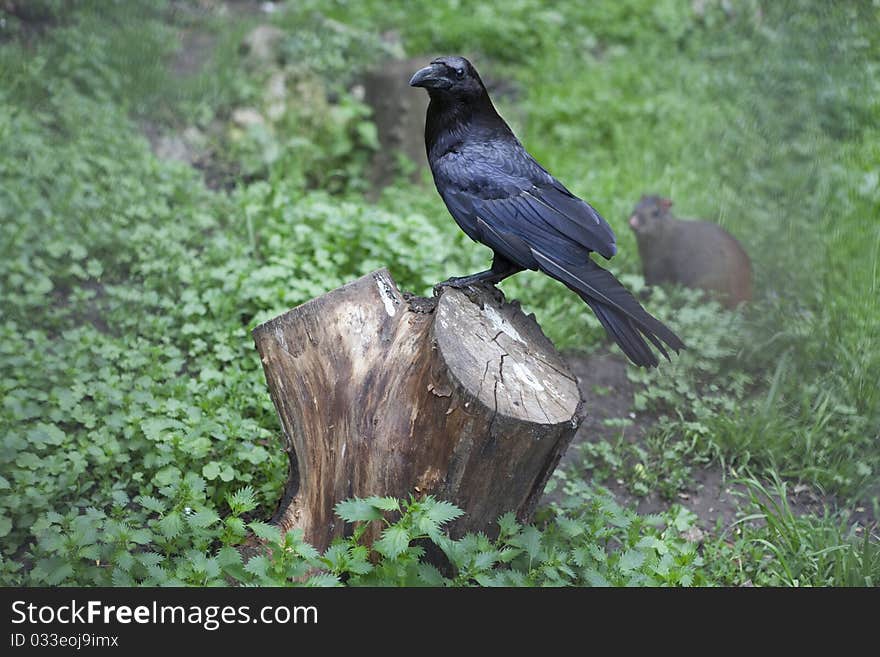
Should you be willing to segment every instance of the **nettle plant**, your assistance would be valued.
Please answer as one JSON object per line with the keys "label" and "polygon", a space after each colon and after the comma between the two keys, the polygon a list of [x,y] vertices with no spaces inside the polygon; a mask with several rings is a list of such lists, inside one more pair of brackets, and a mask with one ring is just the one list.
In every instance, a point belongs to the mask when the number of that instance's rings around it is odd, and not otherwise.
{"label": "nettle plant", "polygon": [[[336,504],[336,514],[350,525],[347,536],[335,540],[322,554],[303,539],[302,530],[283,531],[263,521],[247,521],[247,515],[257,508],[257,494],[249,485],[226,497],[228,512],[223,517],[207,502],[205,480],[190,474],[179,481],[162,488],[157,496],[140,496],[132,500],[119,491],[109,512],[91,508],[62,515],[51,511],[40,518],[33,529],[37,539],[30,551],[35,561],[25,583],[47,585],[184,586],[264,585],[281,586],[458,586],[681,585],[706,584],[696,546],[682,538],[696,517],[680,507],[658,516],[639,516],[620,507],[606,491],[594,491],[581,481],[562,479],[566,495],[565,503],[541,510],[540,524],[521,524],[511,512],[499,518],[496,538],[474,532],[454,540],[443,527],[464,513],[457,506],[430,496],[400,500],[389,496],[347,500]],[[6,581],[17,584],[25,581],[10,561],[2,564]],[[365,541],[370,529],[381,529],[371,546]]]}
{"label": "nettle plant", "polygon": [[[521,524],[511,512],[499,517],[497,538],[490,538],[482,533],[470,533],[458,539],[451,538],[443,525],[463,515],[460,508],[430,496],[404,500],[376,497],[348,500],[336,506],[337,515],[354,526],[349,537],[335,541],[317,562],[333,576],[349,585],[453,586],[685,585],[705,583],[699,569],[703,565],[694,545],[680,537],[696,518],[680,507],[662,516],[641,517],[620,507],[608,493],[594,491],[581,481],[564,482],[566,496],[564,505],[552,505],[541,512],[541,524]],[[375,522],[383,526],[380,537],[372,546],[372,557],[362,538]],[[436,567],[438,552],[449,562]]]}

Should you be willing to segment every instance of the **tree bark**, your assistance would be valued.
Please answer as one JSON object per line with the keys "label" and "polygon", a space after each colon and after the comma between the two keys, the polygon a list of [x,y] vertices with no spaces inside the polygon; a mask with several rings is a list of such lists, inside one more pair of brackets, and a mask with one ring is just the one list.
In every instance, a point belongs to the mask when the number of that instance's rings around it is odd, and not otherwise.
{"label": "tree bark", "polygon": [[291,470],[286,490],[273,519],[282,529],[303,528],[306,540],[322,551],[344,531],[344,522],[334,515],[333,506],[342,499],[375,495],[401,497],[430,494],[457,504],[466,514],[449,526],[453,537],[473,530],[497,535],[497,517],[514,510],[521,521],[528,521],[549,477],[575,433],[581,406],[576,380],[540,327],[515,304],[506,303],[496,288],[474,287],[469,294],[447,287],[438,301],[404,296],[384,268],[308,302],[253,329],[273,402],[281,422]]}

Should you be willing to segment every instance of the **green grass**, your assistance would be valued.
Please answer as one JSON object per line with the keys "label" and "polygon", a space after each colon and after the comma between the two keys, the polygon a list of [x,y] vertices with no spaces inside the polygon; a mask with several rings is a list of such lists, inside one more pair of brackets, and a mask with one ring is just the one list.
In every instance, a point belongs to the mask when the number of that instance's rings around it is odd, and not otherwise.
{"label": "green grass", "polygon": [[[775,477],[767,485],[754,478],[744,480],[752,513],[739,520],[735,541],[719,540],[707,548],[705,557],[717,581],[733,584],[745,580],[757,585],[784,586],[876,586],[880,563],[880,545],[871,533],[849,525],[847,516],[834,516],[827,511],[821,516],[794,513],[789,502],[786,483]],[[736,570],[728,569],[732,556],[739,563]]]}
{"label": "green grass", "polygon": [[[0,536],[3,542],[0,581],[7,584],[138,583],[276,582],[314,566],[332,575],[314,582],[473,583],[876,585],[880,572],[876,535],[849,526],[847,508],[877,505],[880,497],[880,168],[879,10],[867,2],[838,7],[822,2],[742,3],[732,17],[713,2],[701,18],[683,0],[574,3],[552,9],[535,0],[517,0],[498,13],[483,3],[294,2],[270,19],[285,29],[280,68],[295,88],[277,117],[247,131],[230,124],[233,108],[264,108],[263,90],[273,70],[249,68],[238,54],[239,38],[259,17],[223,18],[177,3],[45,2],[28,16],[5,15],[0,38],[0,391]],[[397,29],[408,55],[464,51],[487,77],[511,79],[517,92],[498,98],[499,108],[538,160],[601,211],[616,230],[621,251],[611,266],[633,290],[642,288],[636,246],[624,220],[641,193],[652,191],[672,196],[678,214],[715,219],[742,240],[754,261],[756,300],[743,314],[732,314],[683,290],[654,290],[646,305],[685,338],[690,350],[656,372],[628,371],[637,388],[633,411],[658,417],[657,426],[641,445],[602,443],[589,447],[595,472],[626,479],[632,490],[675,498],[696,463],[769,474],[751,483],[739,534],[712,536],[697,553],[680,537],[694,522],[681,508],[647,520],[626,512],[578,478],[561,477],[566,504],[544,511],[536,528],[510,528],[511,545],[464,540],[458,579],[438,582],[410,546],[384,554],[388,567],[363,574],[357,541],[326,557],[251,520],[270,516],[286,474],[278,426],[247,331],[256,323],[380,266],[388,266],[402,287],[424,293],[437,280],[483,267],[489,253],[460,234],[437,196],[402,179],[372,204],[363,199],[376,131],[350,83],[385,51],[378,34]],[[506,295],[519,298],[560,346],[591,350],[605,342],[597,321],[558,284],[526,272],[504,284]],[[192,168],[156,159],[139,127],[146,120],[171,131],[195,125],[230,191],[212,191]],[[205,69],[186,78],[167,74],[187,30],[209,33],[216,48]],[[244,570],[230,549],[249,528],[298,555]],[[823,516],[796,517],[784,503],[786,480],[822,489],[839,503]],[[407,515],[390,535],[415,539]]]}

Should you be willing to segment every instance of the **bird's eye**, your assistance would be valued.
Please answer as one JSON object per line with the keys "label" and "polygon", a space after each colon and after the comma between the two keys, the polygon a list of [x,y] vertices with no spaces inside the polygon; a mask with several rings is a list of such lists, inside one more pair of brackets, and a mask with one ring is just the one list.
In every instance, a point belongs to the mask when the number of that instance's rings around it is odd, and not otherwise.
{"label": "bird's eye", "polygon": [[465,72],[463,68],[456,68],[455,71],[456,76],[460,79],[464,77]]}

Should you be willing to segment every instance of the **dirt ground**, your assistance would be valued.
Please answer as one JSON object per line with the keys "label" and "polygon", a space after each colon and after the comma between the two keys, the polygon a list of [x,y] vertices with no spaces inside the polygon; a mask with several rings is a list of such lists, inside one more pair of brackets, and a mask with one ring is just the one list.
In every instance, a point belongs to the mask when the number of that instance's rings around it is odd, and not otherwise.
{"label": "dirt ground", "polygon": [[[641,441],[657,420],[650,414],[633,412],[633,385],[626,376],[627,365],[623,358],[602,350],[589,355],[572,352],[564,354],[577,380],[588,414],[580,426],[570,446],[560,462],[558,468],[571,468],[590,476],[580,466],[580,446],[587,442],[616,441],[623,432],[624,439],[633,442]],[[621,504],[642,514],[650,514],[666,510],[673,504],[679,504],[689,509],[698,517],[701,530],[714,532],[720,518],[722,531],[729,530],[736,521],[742,500],[743,489],[731,483],[731,478],[720,466],[692,464],[689,482],[675,500],[664,499],[656,490],[645,496],[637,496],[630,491],[621,479],[611,478],[601,483],[612,492]],[[822,515],[824,508],[836,509],[836,502],[833,497],[821,495],[805,486],[793,486],[788,503],[795,514],[811,513]],[[870,526],[876,523],[869,509],[860,507],[850,516],[850,522]],[[629,418],[633,423],[622,429],[618,426],[608,426],[602,421],[614,418]],[[546,494],[543,501],[548,502],[558,499],[559,491]]]}

